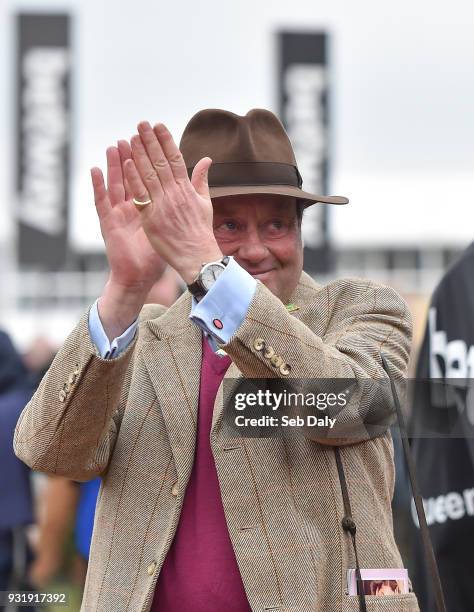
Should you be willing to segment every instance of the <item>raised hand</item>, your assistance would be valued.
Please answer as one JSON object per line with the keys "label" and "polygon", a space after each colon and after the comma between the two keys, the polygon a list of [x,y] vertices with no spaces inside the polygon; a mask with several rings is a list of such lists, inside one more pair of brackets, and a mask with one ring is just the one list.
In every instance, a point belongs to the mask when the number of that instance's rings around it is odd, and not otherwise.
{"label": "raised hand", "polygon": [[212,222],[212,203],[210,198],[207,177],[212,160],[206,157],[200,160],[195,167],[190,181],[183,158],[168,129],[162,124],[156,124],[153,129],[148,122],[141,122],[138,126],[138,134],[131,138],[131,158],[124,161],[124,174],[133,197],[139,202],[151,200],[150,204],[138,208],[143,229],[156,252],[174,268],[178,271],[187,284],[191,283],[197,275],[203,263],[219,259],[222,255],[213,233]]}
{"label": "raised hand", "polygon": [[110,268],[110,276],[99,302],[99,313],[105,330],[110,339],[119,335],[131,324],[138,314],[152,285],[160,278],[167,264],[160,256],[150,243],[142,227],[141,216],[132,202],[128,185],[123,173],[123,165],[131,156],[131,149],[127,141],[119,141],[118,146],[107,148],[107,189],[102,172],[99,168],[92,168],[91,173],[95,202]]}
{"label": "raised hand", "polygon": [[111,272],[111,279],[125,288],[147,292],[164,271],[166,263],[151,245],[143,229],[139,213],[132,202],[127,183],[123,175],[122,166],[131,156],[130,145],[125,141],[119,141],[118,147],[108,147],[107,152],[107,189],[105,186],[103,174],[99,168],[92,168],[91,173],[96,207]]}

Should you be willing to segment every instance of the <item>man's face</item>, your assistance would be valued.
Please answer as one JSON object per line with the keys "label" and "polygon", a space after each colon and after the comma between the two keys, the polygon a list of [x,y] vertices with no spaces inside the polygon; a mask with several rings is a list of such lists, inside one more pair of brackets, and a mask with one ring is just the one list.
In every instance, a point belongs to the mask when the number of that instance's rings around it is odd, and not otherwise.
{"label": "man's face", "polygon": [[244,269],[267,286],[269,290],[286,304],[298,282],[303,267],[303,248],[297,216],[296,199],[285,196],[273,195],[246,195],[219,198],[213,200],[213,220],[214,234],[221,250],[224,255],[232,255]]}

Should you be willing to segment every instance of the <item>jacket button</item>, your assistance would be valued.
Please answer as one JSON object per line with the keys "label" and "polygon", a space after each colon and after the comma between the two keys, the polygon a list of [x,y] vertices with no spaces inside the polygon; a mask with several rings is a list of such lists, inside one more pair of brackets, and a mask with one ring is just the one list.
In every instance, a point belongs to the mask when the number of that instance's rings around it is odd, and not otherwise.
{"label": "jacket button", "polygon": [[254,341],[253,345],[255,350],[259,351],[263,349],[265,345],[265,343],[264,339],[260,338],[256,338]]}
{"label": "jacket button", "polygon": [[67,395],[66,391],[63,388],[59,393],[59,400],[61,403],[65,402]]}
{"label": "jacket button", "polygon": [[282,357],[278,355],[274,355],[271,359],[271,364],[274,366],[278,368],[284,363]]}
{"label": "jacket button", "polygon": [[290,374],[291,368],[291,366],[285,363],[283,363],[280,367],[279,369],[281,374],[286,376]]}
{"label": "jacket button", "polygon": [[268,359],[272,358],[275,354],[275,351],[273,347],[269,346],[268,346],[264,352],[264,357]]}
{"label": "jacket button", "polygon": [[154,561],[148,566],[147,571],[148,575],[151,576],[154,574],[157,567],[157,565],[156,561]]}
{"label": "jacket button", "polygon": [[179,489],[177,483],[174,483],[171,489],[171,491],[172,495],[176,497],[178,495],[179,491]]}

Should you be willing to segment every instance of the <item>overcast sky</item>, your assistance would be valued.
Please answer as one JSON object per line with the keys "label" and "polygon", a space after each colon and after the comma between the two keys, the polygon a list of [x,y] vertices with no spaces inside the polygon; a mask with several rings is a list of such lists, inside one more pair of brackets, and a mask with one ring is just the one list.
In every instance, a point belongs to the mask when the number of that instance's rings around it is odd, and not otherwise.
{"label": "overcast sky", "polygon": [[171,2],[134,1],[120,4],[106,0],[20,3],[13,0],[0,0],[0,80],[2,87],[0,122],[0,186],[2,202],[11,202],[11,125],[13,24],[12,17],[19,9],[66,8],[75,13],[74,42],[75,54],[73,158],[73,241],[86,248],[101,245],[89,183],[89,166],[103,164],[105,148],[119,138],[130,137],[138,120],[165,121],[178,139],[189,117],[203,107],[220,107],[242,114],[254,107],[276,108],[275,32],[281,29],[319,29],[331,32],[332,158],[331,192],[351,197],[351,205],[335,212],[332,218],[332,232],[337,244],[466,244],[472,240],[474,224],[474,9],[469,2],[436,3],[428,0],[401,0],[395,4],[377,1],[262,0]]}

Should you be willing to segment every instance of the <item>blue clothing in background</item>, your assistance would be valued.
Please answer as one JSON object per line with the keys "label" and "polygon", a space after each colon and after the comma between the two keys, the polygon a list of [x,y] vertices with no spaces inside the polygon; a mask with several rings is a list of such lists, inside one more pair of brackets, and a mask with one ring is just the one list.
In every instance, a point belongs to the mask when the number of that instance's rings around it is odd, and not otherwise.
{"label": "blue clothing in background", "polygon": [[27,379],[28,378],[27,371],[21,359],[9,337],[5,332],[0,331],[0,394],[19,388],[23,388],[28,386]]}
{"label": "blue clothing in background", "polygon": [[22,411],[32,396],[33,389],[28,386],[26,369],[6,332],[0,331],[0,501],[0,530],[6,530],[33,522],[31,490],[29,476],[29,468],[16,457],[13,450],[13,439],[15,427]]}
{"label": "blue clothing in background", "polygon": [[97,498],[101,482],[101,478],[96,479],[78,484],[80,487],[80,496],[76,515],[75,536],[76,546],[79,553],[88,560],[92,535],[95,511]]}
{"label": "blue clothing in background", "polygon": [[13,454],[13,438],[14,430],[21,412],[31,397],[31,390],[18,389],[0,395],[0,466],[1,470],[0,479],[0,530],[12,528],[33,523],[32,500],[30,482],[30,469]]}
{"label": "blue clothing in background", "polygon": [[[27,541],[25,527],[33,522],[32,499],[29,468],[16,457],[13,450],[13,440],[15,427],[23,409],[30,399],[33,391],[29,384],[26,369],[7,334],[0,330],[0,590],[31,590],[27,577],[28,567],[32,560],[32,554]],[[33,607],[27,607],[24,612],[33,611]]]}

